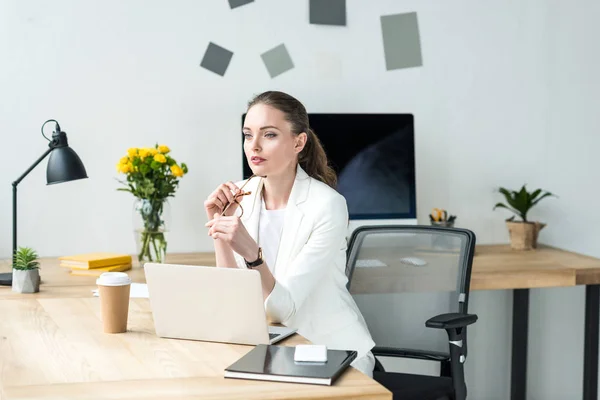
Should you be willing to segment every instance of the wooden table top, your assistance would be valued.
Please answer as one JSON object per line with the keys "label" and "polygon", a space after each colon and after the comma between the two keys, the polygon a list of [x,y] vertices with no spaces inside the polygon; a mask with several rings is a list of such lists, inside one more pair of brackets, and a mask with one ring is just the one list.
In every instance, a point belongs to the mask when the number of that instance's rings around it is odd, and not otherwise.
{"label": "wooden table top", "polygon": [[[592,284],[600,284],[600,259],[543,245],[533,251],[514,251],[507,245],[477,245],[474,259],[471,280],[471,290],[559,287]],[[95,277],[71,276],[67,269],[58,267],[58,260],[54,258],[43,258],[40,272],[43,282],[39,293],[28,295],[28,298],[69,297],[87,297],[95,286]],[[215,256],[211,251],[202,253],[190,253],[168,254],[166,262],[176,264],[203,265],[210,266],[215,265]],[[134,261],[134,267],[129,273],[134,282],[145,282],[143,270]],[[0,286],[0,299],[20,297],[9,288]],[[9,260],[4,260],[0,265],[0,272],[9,270]]]}
{"label": "wooden table top", "polygon": [[504,289],[555,287],[596,284],[600,284],[600,259],[543,245],[537,249],[529,251],[514,251],[507,245],[477,245],[471,278],[471,290]]}
{"label": "wooden table top", "polygon": [[[325,386],[230,379],[223,378],[223,370],[253,348],[248,346],[160,338],[155,335],[149,299],[131,299],[127,333],[118,334],[103,334],[101,324],[99,298],[91,296],[95,278],[90,277],[70,276],[67,269],[59,267],[57,259],[42,259],[41,273],[43,280],[39,294],[20,294],[12,292],[10,287],[0,287],[0,400],[27,399],[152,399],[306,399],[392,399],[391,393],[375,381],[353,368],[348,368],[333,386]],[[210,253],[205,260],[201,255],[169,256],[168,262],[210,265]],[[291,346],[308,342],[299,335],[294,335],[278,344]],[[135,282],[143,282],[143,269],[137,266],[129,272]]]}

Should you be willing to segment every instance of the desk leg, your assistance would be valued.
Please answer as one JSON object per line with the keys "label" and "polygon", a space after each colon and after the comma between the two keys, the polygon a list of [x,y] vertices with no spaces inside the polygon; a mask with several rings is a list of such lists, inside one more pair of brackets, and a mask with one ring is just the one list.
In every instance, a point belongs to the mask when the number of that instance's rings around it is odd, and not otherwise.
{"label": "desk leg", "polygon": [[586,285],[585,316],[584,360],[583,397],[584,400],[598,400],[598,369],[599,341],[600,297],[600,285]]}
{"label": "desk leg", "polygon": [[526,400],[527,361],[528,341],[529,296],[529,289],[513,289],[513,314],[512,337],[511,386],[511,400]]}

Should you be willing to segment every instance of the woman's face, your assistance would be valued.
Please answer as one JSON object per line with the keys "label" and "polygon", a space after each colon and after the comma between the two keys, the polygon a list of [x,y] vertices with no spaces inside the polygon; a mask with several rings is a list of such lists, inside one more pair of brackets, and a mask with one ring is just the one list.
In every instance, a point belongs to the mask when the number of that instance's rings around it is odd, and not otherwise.
{"label": "woman's face", "polygon": [[256,104],[249,109],[246,115],[243,128],[244,142],[244,150],[248,163],[254,174],[261,176],[274,176],[281,175],[286,171],[294,168],[297,162],[297,154],[303,149],[306,139],[306,134],[294,135],[291,130],[291,125],[285,118],[283,112],[270,106],[262,104]]}

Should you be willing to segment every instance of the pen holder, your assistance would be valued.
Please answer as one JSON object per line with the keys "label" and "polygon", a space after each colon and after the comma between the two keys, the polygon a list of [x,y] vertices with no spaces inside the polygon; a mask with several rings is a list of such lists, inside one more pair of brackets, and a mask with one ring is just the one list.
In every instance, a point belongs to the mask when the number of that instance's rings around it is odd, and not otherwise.
{"label": "pen holder", "polygon": [[451,228],[454,227],[454,221],[430,221],[432,226],[436,226],[447,227]]}

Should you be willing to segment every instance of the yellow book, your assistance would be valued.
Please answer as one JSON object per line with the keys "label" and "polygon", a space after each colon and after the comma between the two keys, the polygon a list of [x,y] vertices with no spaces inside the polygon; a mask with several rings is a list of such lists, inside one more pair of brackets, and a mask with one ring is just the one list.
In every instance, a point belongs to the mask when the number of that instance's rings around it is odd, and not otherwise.
{"label": "yellow book", "polygon": [[132,268],[132,264],[125,264],[121,265],[117,265],[108,267],[96,268],[87,270],[85,269],[71,269],[71,275],[84,276],[99,276],[105,272],[121,272],[129,270]]}
{"label": "yellow book", "polygon": [[131,255],[105,252],[95,252],[93,253],[88,253],[69,256],[65,256],[59,257],[62,266],[80,269],[91,269],[117,265],[129,264],[133,261]]}

